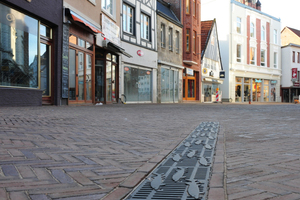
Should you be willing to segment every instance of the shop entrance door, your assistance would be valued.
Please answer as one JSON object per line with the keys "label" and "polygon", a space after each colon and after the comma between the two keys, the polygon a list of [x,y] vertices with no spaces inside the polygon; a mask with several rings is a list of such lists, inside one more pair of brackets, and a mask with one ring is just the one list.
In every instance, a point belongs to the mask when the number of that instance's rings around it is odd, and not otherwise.
{"label": "shop entrance door", "polygon": [[106,62],[106,90],[105,88],[106,94],[106,103],[116,103],[116,95],[115,80],[116,80],[115,76],[116,72],[115,73],[116,66],[114,65],[110,62]]}
{"label": "shop entrance door", "polygon": [[69,51],[69,103],[92,103],[92,71],[91,73],[92,67],[92,56],[86,53],[73,49],[70,48]]}
{"label": "shop entrance door", "polygon": [[196,81],[195,77],[185,77],[183,81],[183,99],[186,100],[196,100]]}
{"label": "shop entrance door", "polygon": [[204,84],[204,102],[212,102],[212,96],[211,98],[212,94],[211,85],[207,84]]}

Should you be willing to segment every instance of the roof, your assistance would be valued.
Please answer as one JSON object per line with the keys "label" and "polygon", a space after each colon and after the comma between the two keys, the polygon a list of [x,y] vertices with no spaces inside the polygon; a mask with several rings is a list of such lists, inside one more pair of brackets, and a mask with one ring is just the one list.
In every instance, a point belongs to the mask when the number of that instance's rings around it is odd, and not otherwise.
{"label": "roof", "polygon": [[173,12],[170,8],[169,4],[165,2],[162,0],[157,0],[157,10],[158,14],[164,15],[162,16],[168,19],[168,20],[173,22],[174,23],[178,23],[176,24],[181,25],[181,23]]}
{"label": "roof", "polygon": [[300,30],[294,29],[295,28],[285,27],[289,29],[299,37],[300,37]]}
{"label": "roof", "polygon": [[201,50],[204,50],[206,47],[206,43],[208,42],[210,34],[211,29],[212,31],[214,20],[210,20],[208,21],[201,21]]}

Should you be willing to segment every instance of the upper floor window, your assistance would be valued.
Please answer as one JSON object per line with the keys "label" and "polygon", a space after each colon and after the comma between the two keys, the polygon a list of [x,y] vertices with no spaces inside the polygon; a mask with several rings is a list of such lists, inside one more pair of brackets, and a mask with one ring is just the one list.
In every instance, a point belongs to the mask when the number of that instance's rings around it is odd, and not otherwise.
{"label": "upper floor window", "polygon": [[106,11],[111,15],[113,16],[113,4],[114,6],[113,1],[115,0],[102,0],[101,5],[102,9]]}
{"label": "upper floor window", "polygon": [[266,62],[265,54],[265,50],[261,50],[261,66],[265,66],[265,60]]}
{"label": "upper floor window", "polygon": [[173,29],[171,28],[169,28],[169,34],[168,32],[169,38],[169,50],[172,51],[173,51]]}
{"label": "upper floor window", "polygon": [[196,0],[193,0],[193,16],[196,17],[197,6],[196,5]]}
{"label": "upper floor window", "polygon": [[176,31],[176,36],[175,34],[176,40],[176,53],[179,53],[179,44],[180,40],[179,42],[180,36],[179,35],[179,31]]}
{"label": "upper floor window", "polygon": [[295,51],[293,51],[292,60],[294,63],[295,61]]}
{"label": "upper floor window", "polygon": [[196,35],[197,35],[195,30],[194,32],[193,30],[193,53],[196,53]]}
{"label": "upper floor window", "polygon": [[190,14],[190,0],[186,0],[186,14]]}
{"label": "upper floor window", "polygon": [[186,29],[186,52],[190,52],[190,29]]}
{"label": "upper floor window", "polygon": [[250,28],[250,37],[254,38],[255,36],[255,27],[254,23],[251,23]]}
{"label": "upper floor window", "polygon": [[150,27],[149,25],[150,21],[150,17],[142,13],[141,16],[141,36],[143,39],[150,40]]}
{"label": "upper floor window", "polygon": [[161,24],[161,47],[165,48],[165,25],[163,24]]}
{"label": "upper floor window", "polygon": [[241,62],[241,46],[239,43],[237,46],[237,62]]}
{"label": "upper floor window", "polygon": [[264,26],[262,26],[261,29],[261,40],[264,41],[266,40],[266,31]]}
{"label": "upper floor window", "polygon": [[236,29],[237,33],[241,33],[241,18],[239,17],[237,17],[237,22],[236,27],[237,25]]}
{"label": "upper floor window", "polygon": [[274,44],[277,44],[278,39],[276,38],[278,38],[277,34],[277,30],[275,28],[274,30],[274,36],[273,34],[274,38]]}
{"label": "upper floor window", "polygon": [[255,65],[255,49],[256,48],[252,47],[250,49],[250,63],[251,65]]}
{"label": "upper floor window", "polygon": [[123,4],[123,18],[122,16],[123,24],[123,31],[125,31],[125,32],[133,34],[133,8],[125,4]]}
{"label": "upper floor window", "polygon": [[300,63],[300,53],[298,51],[297,56],[297,62]]}
{"label": "upper floor window", "polygon": [[278,59],[277,56],[277,52],[274,52],[274,68],[275,68],[279,67],[277,65],[278,60],[277,62]]}

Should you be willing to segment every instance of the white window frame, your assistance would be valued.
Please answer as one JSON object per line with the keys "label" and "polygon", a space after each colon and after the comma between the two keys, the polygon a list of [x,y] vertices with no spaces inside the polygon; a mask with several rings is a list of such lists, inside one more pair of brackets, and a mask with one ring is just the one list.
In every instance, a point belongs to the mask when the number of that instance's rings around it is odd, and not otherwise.
{"label": "white window frame", "polygon": [[261,49],[261,57],[260,62],[261,60],[260,66],[265,67],[266,65],[266,50],[265,49]]}
{"label": "white window frame", "polygon": [[261,29],[261,39],[262,41],[266,41],[266,31],[265,26],[262,26]]}
{"label": "white window frame", "polygon": [[[256,58],[255,54],[256,52],[256,48],[254,47],[250,47],[250,65],[255,65],[256,63]],[[254,52],[253,53],[253,61],[251,58],[251,54],[252,48]]]}
{"label": "white window frame", "polygon": [[273,36],[274,44],[278,44],[278,33],[276,29],[274,29],[273,33],[274,35]]}
{"label": "white window frame", "polygon": [[239,17],[237,17],[236,29],[237,33],[241,34],[242,30],[241,32],[242,26],[242,19]]}
{"label": "white window frame", "polygon": [[[141,13],[141,37],[142,39],[150,41],[150,16],[147,15],[143,13]],[[148,34],[147,36],[147,32],[148,30]]]}
{"label": "white window frame", "polygon": [[278,67],[278,53],[276,52],[274,52],[274,68],[277,69]]}
{"label": "white window frame", "polygon": [[[116,14],[115,8],[116,10],[116,0],[101,0],[101,7],[102,11],[103,11],[114,19],[116,18],[115,15],[116,15],[115,12]],[[110,1],[112,5],[111,13],[110,10],[108,10],[107,3],[107,2]]]}
{"label": "white window frame", "polygon": [[[250,28],[250,37],[255,38],[255,24],[252,22],[251,21]],[[253,31],[253,32],[252,33],[252,31]]]}
{"label": "white window frame", "polygon": [[[134,26],[133,22],[134,18],[134,8],[130,6],[127,4],[123,4],[123,13],[122,17],[123,25],[122,24],[123,28],[124,33],[125,32],[133,35],[134,33]],[[132,13],[132,16],[129,16],[127,15],[128,9],[131,9]],[[132,23],[129,25],[128,27],[128,23]]]}
{"label": "white window frame", "polygon": [[[236,62],[241,63],[242,61],[241,54],[242,56],[242,45],[241,44],[237,44],[236,49],[237,47],[237,52],[236,50],[237,53],[236,58]],[[238,57],[238,52],[240,55],[240,57]],[[239,49],[239,53],[238,51]]]}

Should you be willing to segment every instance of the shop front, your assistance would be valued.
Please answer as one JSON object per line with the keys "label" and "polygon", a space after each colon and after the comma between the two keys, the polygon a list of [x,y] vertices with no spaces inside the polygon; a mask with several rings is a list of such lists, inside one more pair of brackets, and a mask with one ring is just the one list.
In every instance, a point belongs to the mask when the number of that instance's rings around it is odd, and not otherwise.
{"label": "shop front", "polygon": [[197,92],[199,89],[198,87],[197,89],[197,84],[199,84],[199,72],[189,68],[185,68],[183,74],[183,91],[182,96],[183,94],[183,100],[198,100],[197,97]]}
{"label": "shop front", "polygon": [[277,80],[272,80],[255,78],[241,77],[235,77],[235,102],[250,102],[248,101],[255,102],[276,102],[276,92],[277,84],[278,84]]}
{"label": "shop front", "polygon": [[221,97],[221,92],[219,90],[219,85],[223,83],[222,82],[217,80],[213,80],[207,81],[207,79],[206,77],[202,83],[202,102],[206,103],[210,103],[218,101],[217,100],[217,91],[219,96],[218,102],[219,101],[221,101],[222,95]]}

